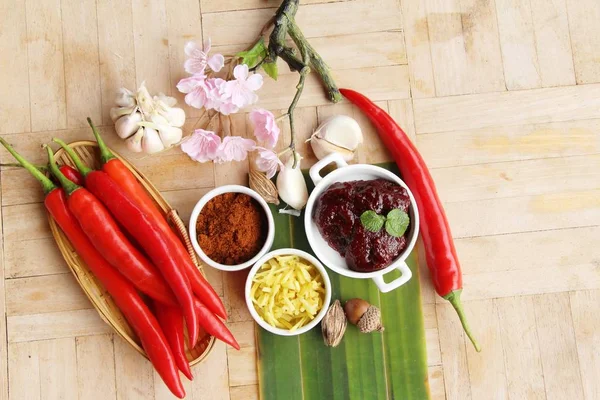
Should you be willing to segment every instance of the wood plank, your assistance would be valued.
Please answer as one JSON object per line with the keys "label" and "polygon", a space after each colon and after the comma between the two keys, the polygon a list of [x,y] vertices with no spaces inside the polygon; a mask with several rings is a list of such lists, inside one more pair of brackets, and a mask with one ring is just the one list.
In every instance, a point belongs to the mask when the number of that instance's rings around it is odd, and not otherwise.
{"label": "wood plank", "polygon": [[428,368],[428,379],[429,383],[430,393],[431,400],[446,400],[447,398],[445,391],[444,384],[444,374],[442,366],[432,366]]}
{"label": "wood plank", "polygon": [[[407,66],[399,66],[375,67],[333,71],[334,79],[339,87],[350,87],[366,95],[374,101],[383,100],[404,99],[408,98],[410,89]],[[257,107],[269,109],[281,109],[289,107],[295,92],[295,88],[298,82],[298,74],[284,74],[276,81],[265,79],[264,84],[259,93],[260,97]],[[314,72],[306,78],[303,94],[298,103],[298,107],[314,106],[331,104],[325,94],[321,83]],[[388,79],[380,79],[385,75]]]}
{"label": "wood plank", "polygon": [[435,83],[433,75],[432,59],[431,55],[429,29],[428,15],[425,2],[421,1],[401,1],[402,8],[406,47],[410,75],[411,93],[413,98],[431,97],[435,96]]}
{"label": "wood plank", "polygon": [[[7,279],[56,274],[63,274],[69,271],[69,270],[53,238],[43,238],[29,241],[15,241],[4,243],[4,250],[5,276]],[[30,250],[35,247],[35,251]]]}
{"label": "wood plank", "polygon": [[244,321],[240,322],[227,323],[229,329],[237,340],[241,348],[251,347],[255,347],[255,331],[257,324],[253,321]]}
{"label": "wood plank", "polygon": [[425,332],[427,352],[427,360],[428,366],[442,365],[440,346],[439,333],[437,324],[436,309],[436,304],[423,304],[423,311],[425,323]]}
{"label": "wood plank", "polygon": [[[153,368],[154,390],[154,400],[173,400],[177,399],[179,398],[172,394],[170,390],[163,381],[157,371]],[[192,382],[190,381],[180,373],[181,382],[186,394],[186,398],[190,398],[193,396],[192,391]],[[201,376],[197,378],[202,379]]]}
{"label": "wood plank", "polygon": [[116,399],[116,389],[115,360],[113,340],[113,335],[96,335],[98,336],[76,337],[77,364],[77,379],[79,400],[97,398],[105,400]]}
{"label": "wood plank", "polygon": [[98,41],[96,0],[61,0],[64,55],[64,67],[66,90],[67,116],[67,127],[88,126],[86,118],[89,117],[96,121],[101,121],[101,100]]}
{"label": "wood plank", "polygon": [[193,367],[192,371],[195,376],[202,377],[202,379],[195,379],[192,381],[193,391],[193,400],[230,400],[229,387],[229,378],[227,364],[227,352],[226,345],[220,341],[216,341],[214,348],[208,358],[203,362]]}
{"label": "wood plank", "polygon": [[600,233],[600,226],[577,228],[480,237],[462,238],[455,241],[463,272],[467,275],[480,273],[503,272],[519,270],[537,270],[547,267],[552,266],[562,273],[568,273],[572,269],[591,267],[596,259],[595,254],[581,250],[593,248]]}
{"label": "wood plank", "polygon": [[169,72],[169,55],[166,8],[166,2],[159,0],[132,0],[133,18],[132,26],[134,42],[136,77],[136,86],[140,86],[145,81],[150,94],[163,93],[170,93],[171,83]]}
{"label": "wood plank", "polygon": [[570,303],[571,313],[576,341],[580,373],[582,378],[584,398],[589,399],[600,398],[600,382],[597,377],[600,376],[600,354],[597,349],[600,349],[600,320],[597,312],[600,301],[600,290],[591,290],[589,291],[580,291],[570,293]]}
{"label": "wood plank", "polygon": [[412,103],[412,99],[407,99],[403,100],[389,100],[387,106],[389,115],[398,123],[414,143],[416,143],[416,134],[414,124],[414,116]]}
{"label": "wood plank", "polygon": [[571,313],[569,294],[565,292],[561,293],[539,295],[534,297],[535,315],[546,391],[547,400],[571,398],[583,398],[583,388],[579,368],[576,341],[573,326],[573,320],[568,317]]}
{"label": "wood plank", "polygon": [[[445,208],[454,236],[458,238],[511,233],[590,226],[600,225],[600,190],[590,190],[561,193],[555,193],[499,199],[493,199],[452,203],[446,203]],[[469,218],[475,214],[478,218]],[[504,210],[500,214],[497,210]],[[511,215],[507,220],[506,215]]]}
{"label": "wood plank", "polygon": [[231,400],[259,400],[259,389],[258,385],[246,385],[242,386],[230,387],[230,396]]}
{"label": "wood plank", "polygon": [[600,30],[598,29],[597,22],[600,18],[600,3],[594,0],[566,0],[574,63],[577,83],[582,84],[600,82],[600,65],[598,61],[598,50],[600,47]]}
{"label": "wood plank", "polygon": [[474,399],[487,399],[508,400],[508,392],[503,354],[502,337],[499,322],[497,308],[493,300],[469,302],[467,306],[469,311],[471,325],[482,348],[482,352],[478,353],[467,342],[467,359],[469,367],[469,375],[472,395]]}
{"label": "wood plank", "polygon": [[[469,379],[469,370],[465,342],[465,337],[459,320],[455,311],[449,303],[445,302],[436,306],[438,326],[439,331],[444,333],[439,335],[443,368],[445,393],[448,399],[456,399],[467,400],[471,399],[471,389]],[[470,321],[473,321],[470,315],[468,308],[467,313]]]}
{"label": "wood plank", "polygon": [[38,355],[41,399],[53,399],[78,400],[77,369],[77,362],[75,340],[74,338],[64,338],[38,342]]}
{"label": "wood plank", "polygon": [[257,372],[256,353],[256,347],[243,347],[239,351],[228,349],[227,354],[229,373],[229,387],[239,386],[258,384]]}
{"label": "wood plank", "polygon": [[598,109],[600,105],[600,85],[585,85],[581,86],[554,88],[547,88],[534,90],[459,96],[441,98],[415,99],[414,104],[415,122],[417,134],[483,128],[495,126],[504,126],[526,124],[534,124],[598,118]]}
{"label": "wood plank", "polygon": [[144,358],[126,342],[119,337],[115,336],[114,341],[115,374],[116,378],[116,391],[118,400],[125,400],[135,398],[146,399],[150,399],[154,397],[154,390],[153,369],[151,363]]}
{"label": "wood plank", "polygon": [[[5,279],[6,275],[5,268],[4,251],[0,252],[0,398],[4,399],[8,399],[8,388],[9,384],[8,367],[8,345],[7,336],[6,313]],[[4,246],[3,234],[2,211],[0,207],[0,243]],[[0,200],[2,195],[0,190]]]}
{"label": "wood plank", "polygon": [[470,201],[497,198],[506,198],[518,196],[528,196],[561,192],[594,190],[600,188],[600,154],[595,155],[543,159],[445,168],[432,170],[431,172],[441,198],[446,202]]}
{"label": "wood plank", "polygon": [[504,360],[506,371],[509,398],[534,400],[546,398],[540,352],[535,319],[534,302],[532,297],[515,297],[495,300],[498,312],[500,327],[502,346],[504,350]]}
{"label": "wood plank", "polygon": [[[212,12],[225,11],[247,10],[265,8],[275,8],[281,3],[275,0],[222,0],[218,1],[206,0],[200,0],[203,14],[207,14]],[[300,0],[300,5],[311,4],[351,1],[354,0]]]}
{"label": "wood plank", "polygon": [[575,76],[567,9],[565,0],[531,0],[531,7],[539,66],[542,86],[547,87],[571,85],[575,84]]}
{"label": "wood plank", "polygon": [[14,400],[27,399],[36,400],[41,398],[40,375],[38,357],[38,342],[26,342],[22,343],[11,343],[8,350],[9,358],[10,400]]}
{"label": "wood plank", "polygon": [[93,307],[81,288],[77,283],[71,273],[49,275],[27,278],[15,279],[7,280],[5,284],[6,298],[6,312],[8,316],[38,314],[89,309]]}
{"label": "wood plank", "polygon": [[480,129],[455,131],[450,134],[446,132],[417,135],[417,144],[420,151],[430,168],[437,168],[455,166],[555,157],[566,157],[570,156],[600,153],[600,120],[596,119],[572,121],[542,124],[511,126],[496,126]]}
{"label": "wood plank", "polygon": [[446,96],[464,94],[464,88],[468,85],[466,47],[463,35],[460,4],[460,0],[426,0],[427,14],[427,23],[429,31],[431,54],[436,93],[437,96]]}
{"label": "wood plank", "polygon": [[508,90],[516,90],[536,88],[541,87],[542,82],[540,72],[540,67],[537,54],[535,32],[532,17],[531,4],[529,0],[496,0],[496,6],[498,21],[498,25],[506,85]]}
{"label": "wood plank", "polygon": [[481,93],[493,91],[502,91],[506,90],[499,35],[495,4],[495,0],[460,0],[462,32],[464,38],[465,50],[467,61],[466,67],[467,81],[463,93]]}
{"label": "wood plank", "polygon": [[244,290],[246,278],[248,274],[248,270],[243,270],[241,271],[229,272],[223,275],[224,285],[225,305],[227,309],[228,319],[229,322],[235,322],[252,321],[252,317],[249,312],[245,301]]}
{"label": "wood plank", "polygon": [[136,78],[135,55],[132,22],[132,2],[123,2],[119,0],[103,0],[97,2],[98,28],[98,40],[100,68],[102,110],[102,124],[112,124],[109,113],[110,109],[114,104],[115,92],[118,88],[125,87],[131,90],[137,89]]}
{"label": "wood plank", "polygon": [[0,97],[0,131],[4,133],[23,132],[30,131],[30,108],[28,62],[27,41],[26,8],[25,0],[2,0],[0,4],[0,14],[4,19],[0,33],[0,54],[10,55],[10,57],[1,57],[0,62],[0,93],[6,94],[10,93],[9,97],[4,95]]}
{"label": "wood plank", "polygon": [[187,105],[184,100],[185,95],[179,92],[176,88],[177,83],[188,75],[184,70],[184,62],[187,57],[184,51],[185,44],[189,41],[194,41],[200,44],[203,42],[202,37],[202,25],[200,9],[200,2],[196,0],[186,0],[175,2],[166,2],[167,27],[168,33],[169,63],[169,70],[170,80],[169,95],[174,97],[178,100],[179,106],[183,108],[188,117],[199,117],[204,112]]}
{"label": "wood plank", "polygon": [[26,2],[27,35],[28,39],[29,87],[31,114],[31,131],[62,129],[67,127],[64,65],[63,61],[63,38],[61,26],[61,7],[60,0],[43,0],[45,1]]}
{"label": "wood plank", "polygon": [[[399,3],[394,0],[374,0],[370,1],[350,1],[342,3],[334,3],[312,4],[300,7],[295,20],[307,38],[353,34],[360,32],[366,33],[378,31],[398,31],[402,29],[402,17]],[[272,15],[274,10],[270,9],[256,9],[254,10],[246,10],[203,14],[203,27],[204,37],[211,37],[214,45],[247,44],[254,42],[263,26]]]}
{"label": "wood plank", "polygon": [[3,215],[4,237],[5,242],[19,241],[46,238],[51,236],[51,234],[45,214],[45,209],[42,203],[30,204],[2,207]]}
{"label": "wood plank", "polygon": [[44,194],[39,183],[36,179],[33,179],[29,172],[24,169],[18,168],[20,169],[13,169],[3,170],[1,173],[1,183],[3,190],[3,197],[2,195],[3,206],[10,205],[14,205],[28,203],[41,203],[44,198]]}
{"label": "wood plank", "polygon": [[82,310],[7,317],[7,324],[8,340],[10,343],[63,338],[66,337],[85,336],[112,333],[112,328],[102,320],[95,309]]}

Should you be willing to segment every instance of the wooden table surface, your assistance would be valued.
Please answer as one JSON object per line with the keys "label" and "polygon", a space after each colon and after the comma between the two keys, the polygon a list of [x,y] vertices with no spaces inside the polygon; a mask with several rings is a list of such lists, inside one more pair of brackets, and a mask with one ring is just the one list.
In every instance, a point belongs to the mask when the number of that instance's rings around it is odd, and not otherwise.
{"label": "wooden table surface", "polygon": [[[464,299],[468,317],[484,348],[479,355],[465,340],[453,309],[434,294],[426,271],[422,281],[432,399],[600,399],[600,149],[600,2],[593,0],[305,0],[298,14],[298,23],[334,71],[338,84],[362,91],[388,110],[413,137],[430,167],[447,210],[464,270]],[[195,164],[177,149],[150,158],[128,154],[115,136],[108,113],[116,87],[134,88],[144,80],[152,92],[163,91],[181,99],[174,86],[183,75],[184,42],[212,37],[213,48],[229,54],[250,44],[278,4],[277,0],[0,0],[0,133],[29,159],[41,163],[45,160],[39,145],[58,135],[67,141],[92,138],[84,118],[90,116],[100,124],[110,144],[132,159],[186,219],[198,198],[210,188],[228,183],[246,183],[247,162],[230,165]],[[0,399],[164,399],[172,398],[150,366],[102,322],[69,273],[50,235],[37,183],[22,170],[1,168],[2,260],[0,267]],[[197,379],[186,385],[190,400],[256,400],[257,388],[253,326],[242,299],[243,272],[222,274],[210,269],[208,275],[230,310],[232,328],[244,348],[235,352],[219,344],[207,361],[193,369]],[[296,115],[302,139],[327,115],[345,113],[360,121],[367,139],[358,156],[358,162],[376,162],[390,159],[373,129],[352,105],[328,105],[314,76],[309,78]],[[298,77],[281,66],[279,81],[267,80],[260,92],[261,105],[278,113],[289,105]],[[243,114],[235,115],[232,128],[236,134],[252,134]],[[199,111],[187,109],[189,129],[199,117]],[[307,148],[304,167],[315,160]],[[1,162],[13,161],[3,149]]]}

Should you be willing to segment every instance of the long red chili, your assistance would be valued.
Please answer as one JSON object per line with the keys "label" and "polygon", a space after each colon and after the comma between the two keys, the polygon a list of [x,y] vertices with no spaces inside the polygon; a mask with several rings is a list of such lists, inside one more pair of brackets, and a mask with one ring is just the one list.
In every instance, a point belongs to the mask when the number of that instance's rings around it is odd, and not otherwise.
{"label": "long red chili", "polygon": [[179,268],[179,260],[174,256],[176,249],[172,242],[165,237],[160,229],[128,196],[105,172],[91,169],[84,165],[76,153],[62,141],[56,140],[67,152],[84,178],[86,188],[103,203],[114,217],[135,240],[141,247],[160,271],[172,290],[183,312],[188,330],[191,347],[195,346],[199,333],[197,316],[193,301],[194,296],[187,275]]}
{"label": "long red chili", "polygon": [[178,308],[164,305],[155,301],[155,314],[162,329],[166,337],[174,356],[176,364],[181,372],[190,380],[194,379],[186,355],[185,350],[184,329],[183,316]]}
{"label": "long red chili", "polygon": [[102,163],[102,170],[108,174],[132,200],[136,205],[144,211],[153,222],[157,224],[163,233],[173,244],[179,264],[183,267],[195,294],[212,312],[223,318],[227,318],[226,310],[223,303],[213,288],[197,269],[186,250],[156,206],[154,202],[143,187],[125,164],[120,160],[109,150],[90,118],[87,118],[99,146]]}
{"label": "long red chili", "polygon": [[431,273],[436,291],[439,295],[450,302],[457,312],[465,332],[473,344],[476,350],[480,352],[480,347],[469,328],[460,298],[462,290],[462,274],[449,225],[441,202],[438,196],[434,182],[426,165],[420,154],[409,138],[392,117],[366,97],[358,92],[347,89],[340,89],[341,93],[364,112],[377,129],[380,137],[396,161],[404,180],[411,189],[415,198],[421,219],[420,224],[421,234],[426,254],[427,265]]}
{"label": "long red chili", "polygon": [[132,284],[128,281],[109,264],[95,248],[85,234],[74,216],[69,209],[64,191],[56,186],[53,182],[19,155],[0,137],[0,141],[15,158],[42,184],[45,195],[44,203],[47,210],[63,231],[78,254],[106,289],[133,328],[140,339],[145,350],[150,360],[169,389],[179,398],[185,397],[185,391],[181,383],[174,359],[167,342],[156,320],[141,298]]}
{"label": "long red chili", "polygon": [[239,350],[240,346],[233,335],[223,322],[223,321],[211,312],[202,302],[195,298],[194,302],[199,318],[200,324],[208,334]]}

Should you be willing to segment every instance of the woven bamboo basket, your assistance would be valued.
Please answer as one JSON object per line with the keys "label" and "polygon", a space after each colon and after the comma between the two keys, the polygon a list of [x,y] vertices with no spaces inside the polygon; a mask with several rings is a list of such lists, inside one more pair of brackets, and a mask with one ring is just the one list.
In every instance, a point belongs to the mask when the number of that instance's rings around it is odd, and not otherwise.
{"label": "woven bamboo basket", "polygon": [[[133,330],[102,285],[94,276],[83,261],[79,257],[69,241],[53,219],[48,215],[49,223],[53,236],[67,264],[81,287],[103,320],[114,329],[116,333],[126,341],[142,355],[148,358]],[[137,168],[113,151],[114,155],[120,159],[132,172],[147,191],[174,231],[184,244],[196,266],[204,274],[191,243],[185,226],[175,209],[171,208],[161,194]],[[96,169],[100,168],[100,158],[97,143],[90,141],[78,141],[70,144],[73,149],[81,158],[86,165]],[[213,349],[215,338],[206,334],[193,349],[187,351],[187,358],[192,366],[204,360]],[[55,155],[58,164],[75,166],[62,147]]]}

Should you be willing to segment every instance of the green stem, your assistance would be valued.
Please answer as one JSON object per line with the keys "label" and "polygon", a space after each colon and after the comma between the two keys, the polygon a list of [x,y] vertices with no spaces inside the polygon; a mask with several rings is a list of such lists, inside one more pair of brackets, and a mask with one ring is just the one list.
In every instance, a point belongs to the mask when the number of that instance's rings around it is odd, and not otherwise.
{"label": "green stem", "polygon": [[58,138],[53,138],[54,142],[59,144],[67,153],[74,163],[79,171],[84,177],[88,175],[92,170],[84,164],[80,157],[76,154],[72,148],[65,143],[65,142]]}
{"label": "green stem", "polygon": [[89,124],[93,131],[93,133],[98,144],[100,150],[101,158],[103,164],[107,163],[110,160],[117,157],[109,150],[92,121],[88,116],[87,120]]}
{"label": "green stem", "polygon": [[458,315],[464,330],[470,340],[478,353],[482,350],[479,344],[471,331],[466,318],[460,297],[462,292],[462,288],[458,290],[454,290],[447,295],[442,297],[447,300],[448,300],[456,311]]}
{"label": "green stem", "polygon": [[23,167],[35,177],[39,181],[43,188],[44,194],[47,195],[53,190],[57,188],[55,184],[32,164],[15,151],[13,147],[0,136],[0,142],[13,156],[19,163]]}
{"label": "green stem", "polygon": [[70,180],[64,176],[57,166],[55,161],[53,152],[50,146],[45,146],[48,154],[49,163],[48,163],[51,173],[56,177],[67,194],[67,195],[71,195],[75,191],[81,188],[81,187]]}

